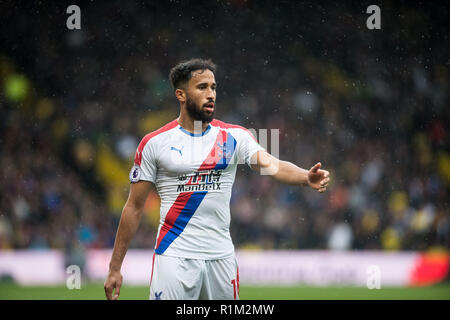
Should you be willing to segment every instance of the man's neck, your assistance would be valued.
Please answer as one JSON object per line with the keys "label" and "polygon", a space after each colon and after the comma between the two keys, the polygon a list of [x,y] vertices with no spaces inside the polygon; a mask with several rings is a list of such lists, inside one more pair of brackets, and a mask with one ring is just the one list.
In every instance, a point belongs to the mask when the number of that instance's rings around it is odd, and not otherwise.
{"label": "man's neck", "polygon": [[[180,114],[177,120],[180,126],[190,133],[199,134],[205,131],[210,123],[204,122],[200,121],[202,120],[195,120],[188,115],[189,114],[180,113]],[[201,128],[200,126],[201,123]]]}

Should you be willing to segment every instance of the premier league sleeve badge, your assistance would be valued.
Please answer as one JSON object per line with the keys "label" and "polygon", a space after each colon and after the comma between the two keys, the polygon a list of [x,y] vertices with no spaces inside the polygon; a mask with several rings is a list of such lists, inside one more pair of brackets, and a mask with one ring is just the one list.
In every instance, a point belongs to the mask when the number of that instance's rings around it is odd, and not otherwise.
{"label": "premier league sleeve badge", "polygon": [[141,170],[140,166],[136,165],[134,165],[131,170],[129,176],[131,183],[139,182],[141,174]]}

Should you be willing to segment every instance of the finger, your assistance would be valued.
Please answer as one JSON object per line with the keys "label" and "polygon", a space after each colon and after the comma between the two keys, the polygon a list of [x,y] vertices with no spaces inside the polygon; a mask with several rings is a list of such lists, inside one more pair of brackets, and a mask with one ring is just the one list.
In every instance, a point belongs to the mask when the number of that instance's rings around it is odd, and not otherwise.
{"label": "finger", "polygon": [[311,171],[315,173],[320,169],[321,165],[321,163],[319,162],[311,168]]}
{"label": "finger", "polygon": [[330,175],[329,171],[325,170],[320,170],[324,172],[323,173],[324,178],[328,178]]}
{"label": "finger", "polygon": [[328,185],[328,184],[330,180],[330,178],[326,178],[324,179],[319,183],[323,186]]}
{"label": "finger", "polygon": [[112,300],[118,300],[119,295],[117,294],[115,294],[112,298]]}
{"label": "finger", "polygon": [[120,292],[121,284],[117,284],[115,291],[115,293],[116,294],[113,296],[117,298],[113,300],[117,300],[118,296],[119,298]]}
{"label": "finger", "polygon": [[112,299],[112,288],[106,285],[104,286],[105,294],[107,299],[110,300]]}
{"label": "finger", "polygon": [[322,187],[318,189],[318,192],[322,193],[326,191],[326,187]]}

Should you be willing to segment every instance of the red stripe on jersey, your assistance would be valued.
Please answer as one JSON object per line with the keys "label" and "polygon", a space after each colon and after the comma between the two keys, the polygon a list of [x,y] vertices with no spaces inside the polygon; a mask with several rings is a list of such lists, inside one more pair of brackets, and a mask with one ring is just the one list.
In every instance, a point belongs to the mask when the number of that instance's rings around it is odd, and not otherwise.
{"label": "red stripe on jersey", "polygon": [[246,128],[239,125],[235,125],[226,123],[222,121],[214,119],[215,120],[212,120],[210,124],[213,126],[219,127],[224,129],[233,128],[237,128],[241,129],[245,131],[256,141],[256,139],[252,133],[247,129]]}
{"label": "red stripe on jersey", "polygon": [[184,192],[179,194],[177,198],[167,213],[165,219],[164,223],[161,228],[158,239],[157,238],[156,248],[158,248],[161,242],[164,237],[174,225],[175,222],[191,196],[195,192]]}
{"label": "red stripe on jersey", "polygon": [[155,257],[156,254],[154,252],[152,260],[152,269],[151,273],[150,286],[151,287],[152,280],[153,276],[154,267]]}
{"label": "red stripe on jersey", "polygon": [[178,125],[178,123],[177,119],[175,119],[162,127],[146,135],[141,141],[136,152],[134,162],[136,165],[140,165],[142,160],[142,153],[145,146],[150,139],[164,132],[174,128]]}
{"label": "red stripe on jersey", "polygon": [[238,297],[239,295],[239,268],[237,265],[237,283]]}
{"label": "red stripe on jersey", "polygon": [[224,140],[225,142],[227,137],[227,132],[225,131],[220,130],[217,136],[212,148],[210,152],[202,164],[199,168],[198,171],[207,170],[213,170],[221,158],[221,156],[218,151],[218,147],[219,149],[218,143],[223,144]]}

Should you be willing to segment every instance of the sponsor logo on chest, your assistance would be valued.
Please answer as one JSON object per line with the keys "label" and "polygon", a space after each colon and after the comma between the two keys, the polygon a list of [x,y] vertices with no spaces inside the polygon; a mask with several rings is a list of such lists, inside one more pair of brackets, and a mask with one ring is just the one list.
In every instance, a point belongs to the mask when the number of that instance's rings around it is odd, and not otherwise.
{"label": "sponsor logo on chest", "polygon": [[178,181],[177,192],[203,191],[220,190],[221,184],[220,179],[222,174],[222,170],[205,170],[203,171],[198,171],[192,174],[184,174],[178,176]]}

